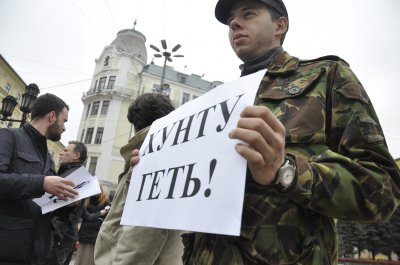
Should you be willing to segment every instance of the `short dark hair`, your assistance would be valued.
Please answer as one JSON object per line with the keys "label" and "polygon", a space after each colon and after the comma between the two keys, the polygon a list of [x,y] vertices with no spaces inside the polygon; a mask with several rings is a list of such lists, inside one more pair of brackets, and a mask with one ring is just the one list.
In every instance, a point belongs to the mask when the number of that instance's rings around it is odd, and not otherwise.
{"label": "short dark hair", "polygon": [[[279,20],[282,16],[279,12],[274,9],[267,6],[267,8],[270,14],[272,21],[274,21]],[[286,36],[286,32],[287,33],[289,24],[288,23],[286,31],[281,37],[280,44],[282,46],[284,42]]]}
{"label": "short dark hair", "polygon": [[136,98],[130,105],[128,111],[127,117],[130,123],[132,123],[136,131],[142,130],[144,128],[149,126],[157,119],[162,117],[166,115],[175,109],[171,103],[170,99],[166,96],[156,93],[145,93]]}
{"label": "short dark hair", "polygon": [[69,141],[68,144],[72,144],[75,145],[74,150],[75,152],[79,152],[80,154],[79,161],[83,163],[86,161],[87,157],[87,148],[84,143],[77,141]]}
{"label": "short dark hair", "polygon": [[55,112],[57,117],[62,111],[65,107],[68,111],[69,110],[69,106],[60,98],[52,94],[48,93],[45,94],[40,96],[34,101],[34,102],[32,106],[31,113],[31,120],[35,120],[34,119],[43,117],[47,114],[53,111]]}

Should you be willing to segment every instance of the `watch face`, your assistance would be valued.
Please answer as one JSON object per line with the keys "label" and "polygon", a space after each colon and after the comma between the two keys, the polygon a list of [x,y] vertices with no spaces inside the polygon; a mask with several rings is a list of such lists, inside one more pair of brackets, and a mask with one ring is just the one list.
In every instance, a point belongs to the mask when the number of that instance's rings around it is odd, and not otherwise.
{"label": "watch face", "polygon": [[284,169],[282,173],[281,181],[283,185],[287,186],[291,184],[293,180],[295,175],[294,168],[290,166],[289,166],[285,168]]}

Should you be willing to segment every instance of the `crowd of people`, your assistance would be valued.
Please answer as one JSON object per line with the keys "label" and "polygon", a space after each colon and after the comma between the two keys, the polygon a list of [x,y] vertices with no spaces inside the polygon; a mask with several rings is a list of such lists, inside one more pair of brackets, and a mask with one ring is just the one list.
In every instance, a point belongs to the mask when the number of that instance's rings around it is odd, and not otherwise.
{"label": "crowd of people", "polygon": [[0,128],[0,264],[70,264],[76,241],[80,243],[74,264],[91,265],[121,264],[206,265],[301,264],[314,265],[337,264],[337,241],[335,218],[366,223],[380,222],[389,218],[400,203],[400,171],[389,152],[378,118],[363,86],[344,60],[336,56],[326,56],[311,60],[302,60],[291,55],[282,48],[289,26],[289,14],[282,0],[219,0],[214,10],[218,21],[227,26],[230,46],[243,63],[240,67],[242,76],[250,75],[262,69],[266,69],[253,105],[243,109],[236,128],[229,133],[229,138],[240,140],[234,150],[247,160],[248,171],[246,181],[240,237],[187,231],[127,226],[119,224],[129,188],[132,167],[140,163],[139,149],[153,121],[170,113],[174,108],[168,98],[159,94],[148,93],[137,97],[130,105],[127,116],[136,134],[120,151],[126,162],[112,204],[104,192],[44,214],[32,199],[40,197],[46,192],[66,202],[78,195],[73,183],[64,177],[84,164],[87,154],[86,147],[81,142],[71,141],[61,154],[58,173],[49,154],[46,140],[58,141],[65,130],[69,107],[63,100],[53,94],[45,94],[38,97],[32,106],[31,121],[20,128]]}

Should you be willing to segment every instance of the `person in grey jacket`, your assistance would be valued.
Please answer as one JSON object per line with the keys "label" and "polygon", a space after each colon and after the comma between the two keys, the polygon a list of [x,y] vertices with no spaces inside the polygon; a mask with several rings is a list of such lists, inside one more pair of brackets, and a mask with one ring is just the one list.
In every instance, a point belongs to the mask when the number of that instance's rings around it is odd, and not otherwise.
{"label": "person in grey jacket", "polygon": [[57,176],[54,167],[54,163],[48,151],[47,140],[58,141],[65,130],[65,123],[68,119],[68,106],[63,100],[52,94],[45,94],[38,97],[32,106],[31,121],[20,128],[6,128],[0,129],[0,233],[1,237],[0,244],[0,264],[14,265],[19,264],[50,264],[50,257],[52,241],[51,236],[52,229],[50,223],[53,213],[49,213],[42,215],[40,207],[31,200],[40,197],[47,192],[63,200],[74,197],[78,194],[73,188],[73,183],[61,177]]}
{"label": "person in grey jacket", "polygon": [[120,225],[121,216],[124,208],[132,171],[130,164],[131,150],[140,148],[152,123],[157,119],[162,117],[174,110],[169,98],[159,94],[147,93],[140,96],[130,105],[127,117],[134,127],[135,134],[128,144],[121,148],[121,154],[124,158],[126,162],[124,172],[120,174],[120,179],[116,193],[110,210],[101,227],[96,241],[95,250],[95,262],[99,265],[128,265],[132,264],[139,265],[177,265],[182,264],[183,247],[181,235],[184,231],[169,229],[162,229],[158,228]]}

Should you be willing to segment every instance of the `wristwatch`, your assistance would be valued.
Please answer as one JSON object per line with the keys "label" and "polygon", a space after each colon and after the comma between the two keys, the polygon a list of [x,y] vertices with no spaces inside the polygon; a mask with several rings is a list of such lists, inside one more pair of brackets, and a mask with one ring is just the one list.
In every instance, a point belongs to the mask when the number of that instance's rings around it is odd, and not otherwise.
{"label": "wristwatch", "polygon": [[286,155],[285,160],[285,161],[278,171],[275,184],[278,191],[282,192],[287,190],[293,183],[295,179],[296,173],[296,166],[294,161],[291,157],[287,156]]}

